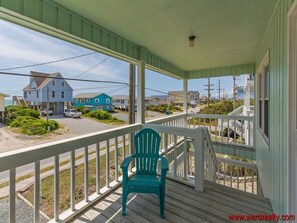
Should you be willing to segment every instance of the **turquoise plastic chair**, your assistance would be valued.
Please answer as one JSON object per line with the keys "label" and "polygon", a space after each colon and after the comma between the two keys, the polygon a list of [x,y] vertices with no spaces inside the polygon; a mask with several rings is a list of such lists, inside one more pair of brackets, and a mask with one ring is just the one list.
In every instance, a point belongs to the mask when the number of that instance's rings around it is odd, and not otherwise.
{"label": "turquoise plastic chair", "polygon": [[[125,216],[126,214],[126,207],[127,197],[129,193],[148,193],[155,194],[159,197],[160,207],[160,214],[161,218],[164,218],[165,198],[165,185],[166,173],[168,170],[168,164],[167,159],[159,155],[160,139],[160,135],[152,129],[143,129],[135,135],[135,147],[136,153],[128,157],[123,161],[121,166],[123,173],[123,181],[122,188],[123,186],[122,199],[122,215]],[[128,167],[133,157],[136,162],[136,174],[132,178],[128,179]],[[157,161],[161,158],[161,176],[158,178],[156,170],[157,166]]]}

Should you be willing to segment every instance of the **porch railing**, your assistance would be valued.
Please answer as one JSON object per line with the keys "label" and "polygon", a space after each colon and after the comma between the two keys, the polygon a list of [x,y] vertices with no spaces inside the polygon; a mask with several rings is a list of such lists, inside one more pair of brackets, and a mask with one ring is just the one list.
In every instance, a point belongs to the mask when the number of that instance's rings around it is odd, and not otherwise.
{"label": "porch railing", "polygon": [[[39,222],[41,183],[41,164],[44,159],[52,158],[53,162],[54,193],[53,216],[52,222],[63,221],[68,220],[85,209],[121,183],[121,173],[119,169],[122,160],[127,156],[131,154],[131,148],[130,141],[131,135],[145,127],[150,127],[155,129],[162,135],[161,149],[161,153],[168,158],[170,165],[169,177],[172,177],[186,184],[192,185],[198,190],[203,191],[204,183],[204,179],[216,182],[221,182],[222,178],[220,170],[223,160],[217,159],[211,141],[212,137],[209,133],[208,129],[204,127],[187,128],[188,120],[186,115],[182,114],[152,121],[145,125],[137,124],[127,126],[80,136],[58,141],[35,146],[0,154],[0,172],[9,171],[9,222],[15,222],[16,210],[16,188],[17,182],[16,169],[24,165],[34,163],[34,190],[33,201],[34,207],[34,221]],[[70,196],[69,209],[65,211],[60,209],[60,183],[61,157],[68,157],[70,186],[69,192]],[[76,189],[76,168],[78,165],[78,159],[82,159],[81,165],[83,165],[83,195],[81,200],[77,201]],[[94,184],[95,190],[90,190],[91,185],[89,172],[91,164],[95,164]],[[227,178],[223,179],[227,182]]]}
{"label": "porch railing", "polygon": [[208,128],[208,129],[211,134],[211,140],[215,142],[229,144],[238,144],[245,145],[249,147],[253,146],[253,116],[242,116],[224,115],[202,114],[187,114],[187,126],[190,128],[194,128],[203,126]]}

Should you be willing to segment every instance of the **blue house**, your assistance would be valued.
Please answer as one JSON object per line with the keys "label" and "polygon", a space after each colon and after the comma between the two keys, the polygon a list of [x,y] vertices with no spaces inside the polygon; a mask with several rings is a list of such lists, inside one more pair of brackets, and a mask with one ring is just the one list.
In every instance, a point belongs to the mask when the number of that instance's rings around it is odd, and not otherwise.
{"label": "blue house", "polygon": [[112,97],[104,93],[80,93],[82,94],[75,95],[74,98],[74,107],[82,106],[90,108],[90,110],[99,110],[109,111],[113,109],[112,102]]}
{"label": "blue house", "polygon": [[49,107],[53,110],[54,114],[62,114],[67,103],[72,102],[73,98],[73,90],[71,87],[59,72],[55,73],[44,73],[32,71],[30,73],[31,75],[29,83],[23,90],[24,98],[29,105],[41,109],[46,107],[47,101],[49,101]]}

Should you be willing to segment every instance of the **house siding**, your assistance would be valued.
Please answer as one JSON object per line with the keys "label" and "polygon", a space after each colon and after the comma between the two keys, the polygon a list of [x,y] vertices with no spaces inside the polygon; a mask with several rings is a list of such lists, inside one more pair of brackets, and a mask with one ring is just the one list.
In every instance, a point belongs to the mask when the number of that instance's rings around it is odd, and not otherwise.
{"label": "house siding", "polygon": [[[84,98],[85,102],[86,103],[81,103],[81,98],[75,98],[74,99],[74,107],[85,106],[93,106],[94,111],[95,110],[99,109],[106,110],[112,110],[112,97],[109,96],[105,94],[101,94],[97,96],[92,98],[89,98],[90,100],[90,102],[87,102],[87,100],[88,98]],[[109,103],[106,103],[106,100],[109,99]],[[99,102],[96,102],[96,99],[99,99]],[[78,99],[78,103],[76,100]]]}
{"label": "house siding", "polygon": [[[270,198],[274,212],[278,214],[283,214],[288,213],[288,171],[287,167],[288,157],[288,114],[288,93],[287,50],[287,14],[294,0],[280,0],[278,2],[271,21],[268,27],[257,57],[257,63],[256,68],[258,68],[267,51],[270,50],[270,68],[269,117],[269,144],[266,143],[258,129],[255,126],[255,144],[257,164],[261,183],[265,197]],[[255,98],[257,98],[259,93],[257,88],[255,88]],[[255,111],[258,115],[258,104],[255,102]],[[259,118],[256,114],[254,123],[257,125]],[[256,84],[257,87],[257,78],[255,78]]]}
{"label": "house siding", "polygon": [[[63,80],[59,79],[56,79],[55,82],[55,86],[53,86],[51,81],[44,86],[41,91],[39,97],[43,98],[42,99],[42,102],[46,102],[47,100],[47,87],[49,87],[49,101],[52,102],[71,102],[73,98],[72,95],[72,90],[68,84],[64,81],[65,83],[64,87],[63,85],[62,87],[62,82]],[[55,91],[55,98],[52,97],[52,91]],[[62,91],[64,91],[64,98],[62,98]]]}

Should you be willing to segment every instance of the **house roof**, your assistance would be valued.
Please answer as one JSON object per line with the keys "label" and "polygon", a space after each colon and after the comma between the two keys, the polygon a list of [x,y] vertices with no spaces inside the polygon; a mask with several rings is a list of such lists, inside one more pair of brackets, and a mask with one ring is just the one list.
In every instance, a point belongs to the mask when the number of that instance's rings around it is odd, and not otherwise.
{"label": "house roof", "polygon": [[0,91],[0,95],[5,97],[9,97],[9,95],[4,93],[1,93]]}
{"label": "house roof", "polygon": [[114,99],[123,99],[128,100],[129,98],[129,96],[123,95],[115,95],[111,97]]}
{"label": "house roof", "polygon": [[[58,76],[61,76],[62,79],[63,77],[59,72],[53,73],[45,73],[33,71],[30,72],[32,78],[34,79],[37,86],[37,88],[33,90],[36,90],[41,89],[45,86],[54,78]],[[30,84],[29,84],[22,90],[30,90]],[[68,86],[72,89],[70,85],[67,83]],[[63,81],[67,82],[66,80]]]}
{"label": "house roof", "polygon": [[167,95],[151,95],[150,98],[164,99],[169,99],[169,96]]}
{"label": "house roof", "polygon": [[104,94],[110,97],[110,96],[104,93],[81,93],[76,95],[72,98],[83,98],[84,99],[89,98],[93,98],[100,95]]}

